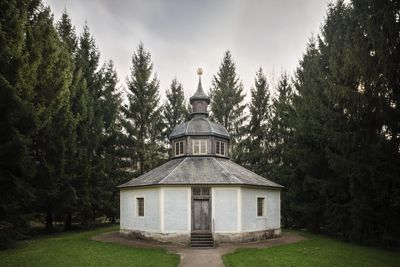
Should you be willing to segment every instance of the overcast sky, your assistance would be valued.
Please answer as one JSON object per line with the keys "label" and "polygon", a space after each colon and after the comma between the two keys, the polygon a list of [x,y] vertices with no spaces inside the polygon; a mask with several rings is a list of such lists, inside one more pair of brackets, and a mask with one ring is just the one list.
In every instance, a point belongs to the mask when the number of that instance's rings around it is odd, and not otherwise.
{"label": "overcast sky", "polygon": [[247,92],[253,84],[256,70],[261,66],[269,79],[277,78],[283,70],[293,73],[312,33],[317,34],[325,15],[328,0],[292,0],[288,1],[278,0],[226,0],[204,1],[144,0],[140,1],[102,0],[45,0],[50,6],[57,20],[61,17],[62,11],[66,8],[79,34],[86,20],[101,52],[101,62],[113,59],[121,84],[125,85],[126,77],[129,75],[132,55],[139,43],[143,42],[146,49],[151,53],[155,71],[158,75],[162,95],[175,76],[184,85],[186,99],[193,94],[197,85],[196,69],[201,66],[204,70],[202,79],[204,88],[207,92],[211,84],[212,76],[217,72],[225,50],[231,50],[237,67],[237,71]]}

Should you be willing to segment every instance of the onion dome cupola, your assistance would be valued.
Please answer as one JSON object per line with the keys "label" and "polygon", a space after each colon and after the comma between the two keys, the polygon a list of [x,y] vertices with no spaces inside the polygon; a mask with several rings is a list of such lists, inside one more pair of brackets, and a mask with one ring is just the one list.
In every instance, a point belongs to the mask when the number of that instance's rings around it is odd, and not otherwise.
{"label": "onion dome cupola", "polygon": [[201,78],[201,76],[203,72],[201,68],[197,69],[197,73],[199,76],[199,80],[197,90],[193,96],[189,99],[192,106],[192,114],[191,112],[192,117],[196,116],[197,115],[203,115],[208,116],[208,113],[207,108],[210,103],[210,99],[208,95],[206,95],[202,87]]}
{"label": "onion dome cupola", "polygon": [[229,146],[230,136],[226,129],[223,125],[210,121],[208,117],[208,106],[210,103],[210,98],[203,90],[201,81],[202,69],[200,68],[196,71],[199,76],[199,80],[196,92],[194,94],[190,99],[190,103],[192,106],[191,120],[177,125],[172,132],[169,137],[171,143],[172,153],[172,158],[190,156],[214,156],[228,158],[229,156]]}

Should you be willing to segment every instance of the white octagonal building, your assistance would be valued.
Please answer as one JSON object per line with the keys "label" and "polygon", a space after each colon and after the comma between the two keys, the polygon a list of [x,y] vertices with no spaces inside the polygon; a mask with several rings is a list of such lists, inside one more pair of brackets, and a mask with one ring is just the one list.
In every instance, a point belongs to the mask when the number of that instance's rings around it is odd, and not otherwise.
{"label": "white octagonal building", "polygon": [[128,236],[151,239],[163,242],[172,242],[190,244],[194,247],[207,247],[219,242],[242,242],[270,238],[281,235],[280,218],[280,193],[282,186],[256,174],[229,160],[229,147],[230,137],[225,127],[209,120],[207,107],[211,99],[203,92],[200,76],[197,90],[190,100],[193,109],[191,120],[176,126],[170,136],[172,151],[172,157],[168,162],[120,186],[120,234]]}

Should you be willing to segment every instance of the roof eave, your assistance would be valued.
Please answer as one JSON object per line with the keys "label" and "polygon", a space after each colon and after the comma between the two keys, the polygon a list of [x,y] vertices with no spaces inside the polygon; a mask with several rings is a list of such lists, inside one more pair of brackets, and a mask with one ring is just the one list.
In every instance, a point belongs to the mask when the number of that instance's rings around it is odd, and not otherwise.
{"label": "roof eave", "polygon": [[171,135],[169,136],[169,140],[170,140],[181,137],[186,136],[214,136],[218,137],[223,138],[229,141],[230,139],[230,137],[228,136],[216,133],[201,133],[198,132],[194,133],[184,133],[176,135]]}
{"label": "roof eave", "polygon": [[245,183],[241,184],[237,183],[238,184],[232,183],[161,183],[157,183],[153,184],[147,184],[131,185],[127,186],[121,185],[116,187],[122,189],[139,187],[162,186],[213,186],[222,186],[251,187],[266,188],[271,189],[280,190],[284,188],[284,186],[279,185],[279,186],[259,185]]}

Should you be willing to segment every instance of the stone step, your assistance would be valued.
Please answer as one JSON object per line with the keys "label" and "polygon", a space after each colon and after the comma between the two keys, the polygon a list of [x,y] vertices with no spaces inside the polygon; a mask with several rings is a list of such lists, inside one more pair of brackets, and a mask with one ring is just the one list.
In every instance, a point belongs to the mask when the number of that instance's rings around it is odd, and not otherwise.
{"label": "stone step", "polygon": [[201,236],[199,237],[192,237],[189,239],[194,240],[204,240],[211,239],[212,240],[213,239],[212,236]]}
{"label": "stone step", "polygon": [[212,238],[213,237],[212,234],[191,234],[191,237],[211,237]]}
{"label": "stone step", "polygon": [[191,240],[191,242],[189,243],[194,244],[209,243],[214,243],[214,241],[212,240]]}
{"label": "stone step", "polygon": [[213,236],[211,233],[191,233],[191,239],[190,246],[193,248],[197,248],[201,249],[212,248],[214,247],[214,243]]}
{"label": "stone step", "polygon": [[191,244],[190,246],[193,248],[210,248],[214,247],[214,244],[212,243],[208,244]]}

